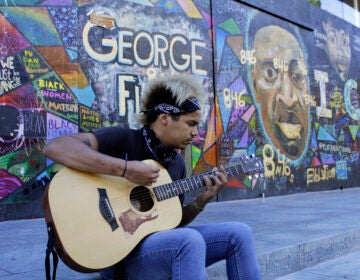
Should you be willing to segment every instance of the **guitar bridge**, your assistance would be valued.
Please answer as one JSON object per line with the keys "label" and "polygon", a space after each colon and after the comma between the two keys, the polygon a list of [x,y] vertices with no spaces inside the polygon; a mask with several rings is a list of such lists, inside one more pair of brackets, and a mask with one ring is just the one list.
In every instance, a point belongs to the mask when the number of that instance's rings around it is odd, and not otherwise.
{"label": "guitar bridge", "polygon": [[115,231],[119,226],[116,220],[114,213],[110,204],[106,190],[107,189],[98,188],[99,196],[99,208],[100,212],[105,220],[107,221],[113,231]]}

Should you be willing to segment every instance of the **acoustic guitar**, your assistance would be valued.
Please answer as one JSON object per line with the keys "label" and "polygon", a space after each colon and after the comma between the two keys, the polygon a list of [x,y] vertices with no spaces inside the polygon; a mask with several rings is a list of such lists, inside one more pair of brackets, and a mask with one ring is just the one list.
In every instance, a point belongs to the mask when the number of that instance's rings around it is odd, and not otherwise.
{"label": "acoustic guitar", "polygon": [[[46,222],[51,224],[54,230],[56,250],[64,263],[73,269],[82,272],[88,272],[97,271],[115,264],[127,256],[144,237],[152,233],[177,227],[182,219],[182,208],[178,196],[205,186],[204,175],[210,175],[212,171],[200,174],[184,179],[172,181],[165,168],[155,161],[147,159],[145,162],[159,166],[161,170],[157,183],[150,187],[140,186],[134,184],[121,177],[81,172],[65,167],[60,170],[52,179],[44,194],[43,201],[44,214]],[[239,164],[225,168],[229,177],[237,176],[241,174],[262,176],[263,170],[263,164],[258,158],[243,158]]]}

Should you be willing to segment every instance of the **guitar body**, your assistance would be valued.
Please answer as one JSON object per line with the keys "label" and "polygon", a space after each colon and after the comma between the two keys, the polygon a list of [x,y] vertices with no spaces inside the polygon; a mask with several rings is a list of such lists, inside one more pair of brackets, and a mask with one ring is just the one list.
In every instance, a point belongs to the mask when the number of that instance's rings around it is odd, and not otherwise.
{"label": "guitar body", "polygon": [[157,183],[150,187],[137,186],[120,177],[80,172],[66,167],[62,168],[54,177],[44,195],[43,206],[46,222],[52,224],[55,232],[55,239],[57,251],[65,264],[78,271],[85,272],[97,271],[115,264],[128,255],[143,238],[154,232],[174,228],[180,223],[182,216],[182,210],[180,202],[177,196],[164,200],[158,201],[153,191],[154,187],[170,183],[171,179],[167,171],[155,161],[149,160],[145,162],[159,166],[161,170]]}

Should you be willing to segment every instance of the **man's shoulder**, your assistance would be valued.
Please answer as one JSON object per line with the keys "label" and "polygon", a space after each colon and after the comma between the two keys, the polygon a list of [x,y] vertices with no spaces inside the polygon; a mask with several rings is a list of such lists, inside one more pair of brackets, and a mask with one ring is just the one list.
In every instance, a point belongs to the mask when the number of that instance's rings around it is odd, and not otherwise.
{"label": "man's shoulder", "polygon": [[117,126],[113,126],[111,127],[106,127],[99,129],[93,131],[94,134],[98,142],[99,151],[105,154],[111,155],[117,157],[124,157],[124,153],[129,153],[129,157],[132,150],[136,152],[142,151],[139,147],[143,145],[143,139],[142,135],[141,130],[134,129]]}
{"label": "man's shoulder", "polygon": [[134,144],[139,143],[137,142],[142,140],[142,134],[141,129],[134,129],[118,126],[113,126],[109,127],[104,127],[93,131],[93,133],[97,139],[99,143],[106,145],[108,144],[122,142],[126,143],[126,142]]}
{"label": "man's shoulder", "polygon": [[141,129],[134,129],[126,127],[118,126],[111,126],[109,127],[104,127],[93,131],[94,134],[123,134],[134,135],[141,134]]}

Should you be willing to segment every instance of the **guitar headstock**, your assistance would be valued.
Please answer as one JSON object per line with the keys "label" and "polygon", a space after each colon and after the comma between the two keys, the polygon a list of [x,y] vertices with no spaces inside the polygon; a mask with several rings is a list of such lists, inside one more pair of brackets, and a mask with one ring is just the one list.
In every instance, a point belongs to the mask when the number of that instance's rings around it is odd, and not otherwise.
{"label": "guitar headstock", "polygon": [[241,157],[241,163],[242,173],[243,173],[249,176],[262,177],[264,172],[264,168],[262,160],[262,158],[258,157],[254,156],[256,155],[247,156],[249,155],[245,155]]}

